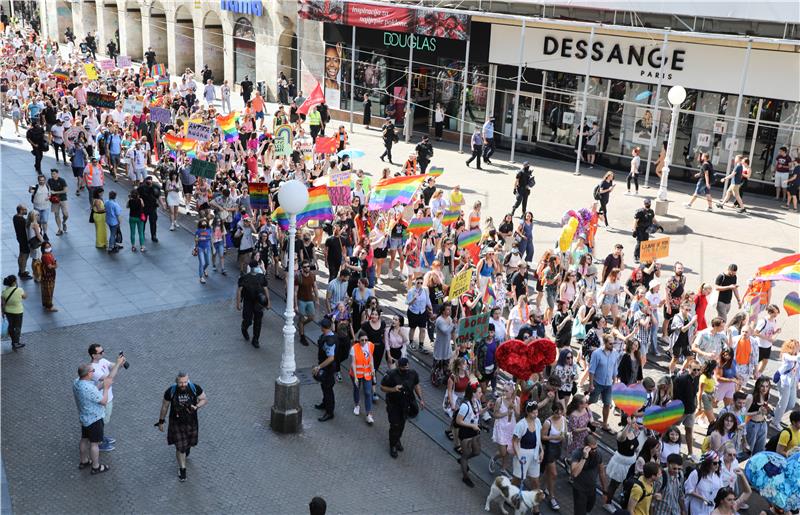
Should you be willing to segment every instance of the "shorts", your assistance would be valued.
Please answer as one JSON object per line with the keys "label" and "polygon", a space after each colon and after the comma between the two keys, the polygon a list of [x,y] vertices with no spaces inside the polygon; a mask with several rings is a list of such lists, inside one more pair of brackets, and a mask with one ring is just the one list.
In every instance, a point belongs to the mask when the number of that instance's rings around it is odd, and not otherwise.
{"label": "shorts", "polygon": [[788,180],[789,174],[788,172],[775,172],[774,177],[774,184],[776,188],[787,188],[788,184]]}
{"label": "shorts", "polygon": [[73,176],[76,178],[82,178],[83,176],[83,168],[77,167],[72,167]]}
{"label": "shorts", "polygon": [[264,119],[265,115],[263,111],[256,111],[255,114],[255,119],[257,120]]}
{"label": "shorts", "polygon": [[714,397],[713,393],[706,393],[704,392],[701,397],[703,410],[709,411],[713,410],[714,404]]}
{"label": "shorts", "polygon": [[688,414],[684,414],[680,422],[684,427],[689,428],[694,426],[695,422],[695,417],[694,413],[690,413]]}
{"label": "shorts", "polygon": [[132,170],[131,179],[133,180],[144,181],[146,174],[146,168],[142,168],[138,169],[134,168]]}
{"label": "shorts", "polygon": [[49,218],[50,209],[38,209],[34,208],[39,215],[39,222],[45,224],[48,222]]}
{"label": "shorts", "polygon": [[389,249],[393,250],[397,250],[402,248],[403,244],[403,239],[401,238],[390,238],[389,243]]}
{"label": "shorts", "polygon": [[96,421],[90,425],[81,427],[81,439],[88,439],[92,443],[99,443],[103,441],[104,433],[104,422],[102,418]]}
{"label": "shorts", "polygon": [[545,465],[552,463],[556,463],[558,459],[560,459],[562,452],[562,443],[560,442],[555,443],[549,442],[543,442],[544,450],[544,454],[542,464]]}
{"label": "shorts", "polygon": [[375,249],[374,252],[374,258],[379,259],[384,259],[386,258],[388,254],[388,250],[385,248],[381,248],[383,249]]}
{"label": "shorts", "polygon": [[729,186],[729,190],[732,194],[737,195],[739,195],[742,184],[738,184],[732,184]]}
{"label": "shorts", "polygon": [[770,347],[759,347],[758,356],[758,361],[767,360],[770,358],[772,348]]}
{"label": "shorts", "polygon": [[602,301],[602,305],[612,305],[619,304],[618,296],[616,295],[603,295]]}
{"label": "shorts", "polygon": [[677,343],[672,346],[672,353],[673,357],[683,356],[685,359],[693,355],[692,350],[691,352],[690,344],[687,339],[686,343]]}
{"label": "shorts", "polygon": [[[529,449],[520,448],[520,457],[514,455],[512,474],[514,477],[522,479],[524,470],[524,476],[536,479],[540,477],[540,465],[538,458],[539,448]],[[519,458],[524,457],[526,462],[524,468]]]}
{"label": "shorts", "polygon": [[301,316],[309,317],[313,317],[315,314],[315,306],[313,301],[308,301],[298,300],[298,311]]}
{"label": "shorts", "polygon": [[561,400],[570,397],[572,394],[572,390],[568,391],[558,390],[557,395],[559,400]]}
{"label": "shorts", "polygon": [[696,196],[697,195],[710,195],[711,193],[711,188],[706,186],[706,184],[704,180],[702,180],[697,183],[695,191]]}
{"label": "shorts", "polygon": [[61,202],[51,204],[51,210],[57,217],[59,214],[64,215],[68,215],[68,211],[66,201],[59,201]]}
{"label": "shorts", "polygon": [[591,155],[596,153],[596,145],[586,145],[585,149],[586,153]]}
{"label": "shorts", "polygon": [[589,399],[589,404],[593,404],[600,398],[602,398],[602,402],[604,406],[610,406],[612,402],[612,385],[601,385],[595,382],[594,383],[594,388],[591,393]]}
{"label": "shorts", "polygon": [[192,194],[193,190],[194,184],[184,184],[182,185],[183,189],[183,193],[186,195],[188,195]]}
{"label": "shorts", "polygon": [[414,313],[407,309],[407,315],[409,328],[413,330],[415,328],[423,328],[423,329],[427,327],[427,322],[428,318],[427,313],[423,312],[424,313],[418,314]]}

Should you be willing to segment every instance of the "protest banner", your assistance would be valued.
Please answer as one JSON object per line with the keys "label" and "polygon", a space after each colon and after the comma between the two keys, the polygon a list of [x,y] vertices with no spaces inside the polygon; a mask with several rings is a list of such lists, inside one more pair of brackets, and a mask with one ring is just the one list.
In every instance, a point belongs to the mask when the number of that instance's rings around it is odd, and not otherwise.
{"label": "protest banner", "polygon": [[165,125],[171,123],[172,119],[170,110],[158,107],[150,107],[150,117],[151,121],[155,122],[159,122]]}
{"label": "protest banner", "polygon": [[263,209],[269,209],[269,187],[268,183],[248,183],[248,190],[250,198],[250,205],[253,210]]}
{"label": "protest banner", "polygon": [[130,56],[124,55],[120,55],[116,57],[117,61],[117,66],[120,68],[128,67],[132,66],[132,61]]}
{"label": "protest banner", "polygon": [[457,298],[468,290],[470,285],[474,269],[470,268],[461,272],[452,278],[450,288],[448,292],[448,296],[450,299]]}
{"label": "protest banner", "polygon": [[489,313],[482,313],[469,317],[461,318],[458,323],[457,336],[455,339],[456,344],[472,342],[476,342],[484,338],[488,335]]}
{"label": "protest banner", "polygon": [[668,257],[669,253],[669,248],[670,238],[668,237],[661,238],[647,241],[640,242],[640,262],[650,262],[656,259]]}
{"label": "protest banner", "polygon": [[125,99],[123,103],[123,110],[124,114],[137,115],[143,112],[143,102],[132,99]]}
{"label": "protest banner", "polygon": [[289,124],[279,125],[274,134],[275,156],[291,156],[293,149],[293,133],[292,128]]}
{"label": "protest banner", "polygon": [[209,140],[211,136],[212,131],[211,126],[192,122],[190,122],[187,127],[186,137],[199,141],[204,142]]}
{"label": "protest banner", "polygon": [[95,65],[92,63],[85,63],[84,68],[86,75],[89,80],[94,80],[98,79],[98,74]]}
{"label": "protest banner", "polygon": [[213,162],[204,161],[199,159],[193,159],[191,165],[190,174],[199,177],[203,177],[209,179],[213,179],[216,174],[217,164]]}
{"label": "protest banner", "polygon": [[87,104],[95,107],[113,109],[116,104],[116,98],[114,95],[106,94],[102,94],[95,92],[87,92]]}
{"label": "protest banner", "polygon": [[110,71],[115,69],[116,65],[114,60],[112,59],[103,59],[98,61],[101,70],[106,71]]}
{"label": "protest banner", "polygon": [[351,171],[339,171],[341,172],[331,173],[330,178],[329,186],[345,186],[349,188],[351,185]]}

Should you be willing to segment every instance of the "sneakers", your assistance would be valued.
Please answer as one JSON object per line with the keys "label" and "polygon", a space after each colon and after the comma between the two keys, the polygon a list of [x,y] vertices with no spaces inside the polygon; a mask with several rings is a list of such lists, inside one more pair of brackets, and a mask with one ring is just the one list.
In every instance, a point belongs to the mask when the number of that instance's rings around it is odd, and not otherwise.
{"label": "sneakers", "polygon": [[379,401],[379,397],[378,397],[377,393],[374,393],[372,397],[373,401],[374,402],[375,402]]}
{"label": "sneakers", "polygon": [[612,514],[616,512],[616,509],[613,504],[609,503],[610,504],[605,504],[603,507],[607,512],[612,513]]}
{"label": "sneakers", "polygon": [[112,445],[116,443],[116,439],[112,437],[110,437],[104,436],[102,443],[104,444],[108,444]]}
{"label": "sneakers", "polygon": [[360,415],[360,405],[356,405],[353,410],[353,414],[357,416]]}
{"label": "sneakers", "polygon": [[496,475],[499,464],[499,456],[495,456],[490,459],[489,463],[489,467],[488,467],[491,474]]}
{"label": "sneakers", "polygon": [[180,482],[185,482],[187,478],[186,468],[179,468],[179,473],[178,475]]}
{"label": "sneakers", "polygon": [[560,510],[560,506],[556,499],[554,497],[550,499],[550,503],[551,507],[554,511],[558,511]]}
{"label": "sneakers", "polygon": [[374,420],[372,415],[370,414],[368,414],[366,418],[366,421],[368,425],[372,425],[374,424]]}
{"label": "sneakers", "polygon": [[471,488],[474,488],[475,484],[474,483],[468,476],[464,476],[462,479],[462,482]]}
{"label": "sneakers", "polygon": [[114,450],[115,448],[113,444],[102,442],[99,446],[99,450],[103,452],[109,452]]}

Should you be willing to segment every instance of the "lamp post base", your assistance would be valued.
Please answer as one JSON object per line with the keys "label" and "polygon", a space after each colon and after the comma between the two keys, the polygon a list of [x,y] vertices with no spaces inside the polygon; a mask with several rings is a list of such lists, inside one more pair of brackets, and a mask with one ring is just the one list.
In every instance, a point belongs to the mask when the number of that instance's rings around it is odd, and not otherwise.
{"label": "lamp post base", "polygon": [[278,380],[275,383],[275,393],[274,404],[271,409],[270,427],[273,431],[286,434],[300,432],[302,425],[302,409],[299,402],[300,384],[296,378],[292,384],[286,384]]}

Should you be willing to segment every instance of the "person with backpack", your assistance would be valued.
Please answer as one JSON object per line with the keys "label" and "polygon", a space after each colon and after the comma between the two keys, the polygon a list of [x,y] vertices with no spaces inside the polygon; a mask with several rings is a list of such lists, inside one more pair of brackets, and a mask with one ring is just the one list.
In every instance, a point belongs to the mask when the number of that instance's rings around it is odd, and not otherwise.
{"label": "person with backpack", "polygon": [[260,267],[258,261],[252,260],[249,266],[249,272],[239,277],[236,299],[236,309],[242,311],[242,318],[241,331],[245,340],[251,340],[248,331],[251,324],[253,325],[253,333],[251,344],[256,348],[260,347],[259,339],[260,335],[264,309],[270,309],[270,302],[269,291],[265,273]]}
{"label": "person with backpack", "polygon": [[186,467],[186,461],[191,448],[198,444],[199,426],[197,411],[208,403],[205,393],[201,386],[190,382],[187,372],[178,372],[176,382],[164,392],[162,404],[158,421],[155,425],[160,431],[164,431],[165,418],[169,410],[169,423],[167,431],[167,439],[168,445],[174,445],[179,469],[178,477],[181,482],[185,482],[187,478]]}
{"label": "person with backpack", "polygon": [[632,515],[650,515],[651,503],[656,495],[661,496],[661,494],[654,494],[654,483],[657,477],[660,477],[661,471],[657,463],[653,462],[648,462],[644,466],[642,475],[635,479],[627,496],[627,501],[623,504]]}
{"label": "person with backpack", "polygon": [[654,495],[651,504],[651,515],[682,515],[686,514],[685,507],[684,476],[683,467],[683,459],[678,453],[674,453],[667,456],[667,467],[655,481],[653,490],[660,495]]}
{"label": "person with backpack", "polygon": [[789,427],[781,429],[779,432],[771,437],[765,446],[765,450],[776,452],[787,457],[792,450],[800,445],[800,410],[795,410],[790,415],[790,423]]}

